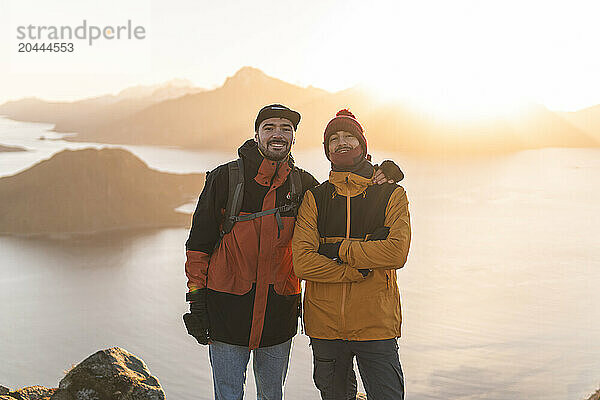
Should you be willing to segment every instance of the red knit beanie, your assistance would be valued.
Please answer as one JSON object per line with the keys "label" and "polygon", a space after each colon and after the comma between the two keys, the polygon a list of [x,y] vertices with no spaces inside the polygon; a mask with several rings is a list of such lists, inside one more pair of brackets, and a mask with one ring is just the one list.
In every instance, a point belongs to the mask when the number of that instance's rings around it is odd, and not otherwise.
{"label": "red knit beanie", "polygon": [[350,133],[357,138],[363,151],[362,158],[366,157],[367,153],[367,142],[363,128],[354,115],[347,109],[342,109],[336,113],[336,116],[330,120],[325,129],[324,134],[324,147],[327,158],[329,159],[329,144],[328,146],[329,139],[333,134],[339,131],[345,131]]}

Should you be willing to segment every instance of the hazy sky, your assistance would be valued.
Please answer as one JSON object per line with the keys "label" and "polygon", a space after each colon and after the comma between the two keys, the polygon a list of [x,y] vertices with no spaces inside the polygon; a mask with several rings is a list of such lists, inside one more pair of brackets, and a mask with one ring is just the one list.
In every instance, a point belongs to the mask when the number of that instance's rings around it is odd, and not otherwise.
{"label": "hazy sky", "polygon": [[[58,1],[0,0],[0,101],[28,96],[65,100],[118,91],[127,86],[158,83],[175,78],[185,78],[202,87],[216,87],[242,66],[254,66],[273,76],[296,84],[317,86],[333,91],[359,84],[366,85],[385,97],[408,99],[421,106],[452,112],[488,107],[504,108],[530,100],[538,101],[553,109],[572,110],[600,103],[599,1],[458,0],[380,1],[222,1],[118,1],[64,0]],[[84,19],[90,24],[102,27],[131,23],[145,27],[146,38],[142,40],[99,40],[90,47],[85,41],[76,41],[74,53],[18,53],[17,25],[80,25]]]}

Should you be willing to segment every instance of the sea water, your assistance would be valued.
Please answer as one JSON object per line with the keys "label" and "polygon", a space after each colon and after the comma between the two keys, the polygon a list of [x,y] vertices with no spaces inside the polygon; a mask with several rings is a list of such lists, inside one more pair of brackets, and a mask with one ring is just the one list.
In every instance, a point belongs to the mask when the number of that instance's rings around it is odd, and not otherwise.
{"label": "sea water", "polygon": [[[404,170],[406,177],[402,183],[409,197],[413,236],[408,263],[397,273],[403,307],[403,335],[399,342],[408,399],[580,399],[595,390],[600,382],[600,202],[600,149],[551,148],[473,159],[423,159],[401,154],[374,151],[374,160],[393,158]],[[169,399],[212,399],[212,381],[206,348],[187,335],[181,317],[186,312],[184,272],[186,229],[151,229],[87,236],[43,238],[0,236],[0,384],[13,388],[40,384],[55,388],[66,370],[99,349],[118,345],[144,359],[151,372],[160,379]],[[106,145],[62,141],[62,135],[49,132],[51,125],[17,122],[0,118],[0,144],[24,146],[32,151],[17,153],[0,153],[0,176],[12,175],[65,148],[102,147]],[[142,158],[150,167],[171,172],[204,172],[236,156],[236,148],[228,152],[196,151],[140,146],[123,146]],[[312,359],[307,337],[299,333],[295,338],[286,388],[286,400],[319,399],[312,381]],[[327,178],[328,164],[321,149],[294,151],[298,165],[313,173],[320,181]],[[249,368],[247,398],[255,398],[254,380]]]}

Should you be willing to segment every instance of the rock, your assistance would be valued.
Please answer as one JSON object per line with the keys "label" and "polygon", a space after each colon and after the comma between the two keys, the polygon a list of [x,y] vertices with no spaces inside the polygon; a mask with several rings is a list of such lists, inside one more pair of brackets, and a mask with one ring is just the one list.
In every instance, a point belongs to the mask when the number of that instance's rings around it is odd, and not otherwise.
{"label": "rock", "polygon": [[51,389],[41,386],[31,386],[16,390],[8,393],[9,399],[26,400],[50,400],[54,394],[58,389]]}
{"label": "rock", "polygon": [[590,396],[587,400],[600,400],[600,389],[598,389],[595,393]]}
{"label": "rock", "polygon": [[143,361],[125,350],[117,347],[99,351],[86,359],[72,369],[60,382],[58,391],[52,400],[165,400],[165,394],[157,379],[151,374]]}
{"label": "rock", "polygon": [[143,361],[125,350],[117,347],[99,351],[87,358],[69,371],[59,384],[59,388],[48,388],[41,386],[32,386],[13,391],[0,385],[0,400],[165,400],[165,394],[157,379],[151,374]]}

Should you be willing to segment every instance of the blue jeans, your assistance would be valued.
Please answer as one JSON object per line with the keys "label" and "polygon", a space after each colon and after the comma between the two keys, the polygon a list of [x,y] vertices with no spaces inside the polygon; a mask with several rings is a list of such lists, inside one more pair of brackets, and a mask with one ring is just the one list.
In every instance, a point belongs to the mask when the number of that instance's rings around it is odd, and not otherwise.
{"label": "blue jeans", "polygon": [[362,341],[330,340],[311,338],[311,344],[313,351],[314,374],[313,378],[323,400],[343,400],[356,399],[356,379],[353,367],[353,360],[356,356],[359,370],[369,400],[404,400],[404,378],[398,354],[398,347],[396,339]]}
{"label": "blue jeans", "polygon": [[[209,355],[212,368],[215,400],[239,400],[243,399],[246,377],[246,371],[251,352],[248,347],[228,344],[214,341],[209,346]],[[257,391],[257,400],[281,400],[283,396],[283,388],[287,372],[292,339],[281,344],[252,350],[253,358],[253,367]]]}

